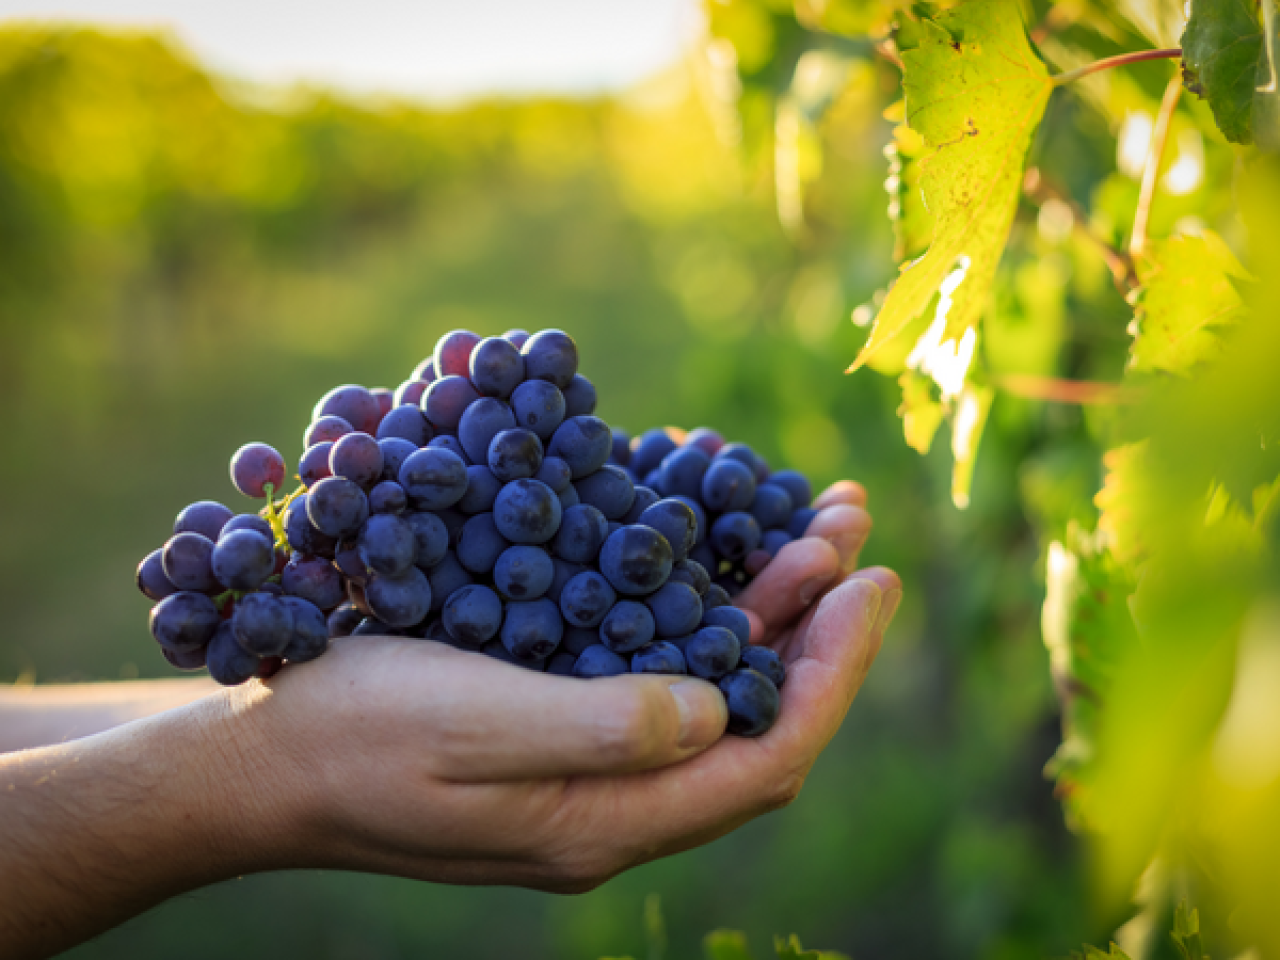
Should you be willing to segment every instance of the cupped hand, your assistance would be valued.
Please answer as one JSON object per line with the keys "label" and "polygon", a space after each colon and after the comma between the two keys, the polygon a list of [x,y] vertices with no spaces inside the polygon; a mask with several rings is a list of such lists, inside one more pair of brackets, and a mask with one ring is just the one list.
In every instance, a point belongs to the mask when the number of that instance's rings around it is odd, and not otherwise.
{"label": "cupped hand", "polygon": [[853,572],[870,524],[861,487],[845,482],[823,492],[807,536],[786,546],[737,600],[752,619],[753,641],[773,646],[788,664],[779,721],[757,740],[725,736],[726,706],[715,686],[693,678],[638,675],[588,681],[537,673],[436,643],[390,638],[350,638],[336,643],[329,654],[232,696],[233,713],[244,730],[239,746],[259,773],[244,787],[269,830],[260,832],[261,866],[311,866],[381,872],[443,882],[513,884],[566,892],[589,889],[633,865],[706,842],[794,799],[817,756],[836,732],[873,660],[901,593],[897,576],[882,567]]}

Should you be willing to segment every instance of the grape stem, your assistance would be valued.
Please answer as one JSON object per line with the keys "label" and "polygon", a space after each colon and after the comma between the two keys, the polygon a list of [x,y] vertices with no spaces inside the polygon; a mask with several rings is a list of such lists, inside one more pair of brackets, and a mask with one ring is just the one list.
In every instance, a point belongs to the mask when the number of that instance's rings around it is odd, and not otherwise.
{"label": "grape stem", "polygon": [[1029,167],[1024,177],[1023,187],[1024,195],[1033,203],[1040,206],[1051,199],[1066,203],[1073,213],[1073,228],[1098,249],[1110,272],[1117,289],[1123,296],[1137,284],[1132,258],[1124,251],[1115,249],[1106,239],[1090,227],[1088,213],[1063,189],[1050,181],[1038,167]]}
{"label": "grape stem", "polygon": [[1154,200],[1158,176],[1169,133],[1172,118],[1182,91],[1181,77],[1176,72],[1167,85],[1155,124],[1144,169],[1129,247],[1130,258],[1139,256],[1145,248],[1150,211]]}
{"label": "grape stem", "polygon": [[1022,399],[1081,404],[1123,404],[1135,402],[1139,397],[1138,392],[1121,384],[1052,378],[1018,374],[1009,374],[992,377],[993,384],[1008,393]]}
{"label": "grape stem", "polygon": [[1103,59],[1050,77],[1051,82],[1057,87],[1097,72],[1128,64],[1158,59],[1182,58],[1182,48],[1165,48],[1163,49],[1151,49],[1127,53]]}

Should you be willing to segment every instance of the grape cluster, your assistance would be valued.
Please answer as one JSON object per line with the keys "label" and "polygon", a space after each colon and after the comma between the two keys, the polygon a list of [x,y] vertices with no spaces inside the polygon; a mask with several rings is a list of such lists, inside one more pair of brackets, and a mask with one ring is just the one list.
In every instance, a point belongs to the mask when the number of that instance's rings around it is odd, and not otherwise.
{"label": "grape cluster", "polygon": [[269,501],[261,514],[238,515],[212,500],[191,504],[178,515],[171,540],[141,561],[136,578],[141,591],[155,602],[150,627],[168,662],[181,669],[207,668],[216,681],[230,686],[321,655],[334,637],[367,635],[409,636],[441,642],[548,673],[591,679],[628,673],[689,674],[717,683],[727,699],[731,733],[759,736],[776,721],[786,668],[772,649],[749,645],[749,620],[731,601],[788,541],[803,535],[814,514],[810,482],[796,471],[773,471],[749,446],[726,441],[713,430],[654,429],[632,440],[594,416],[597,389],[579,373],[575,341],[559,330],[485,337],[453,330],[395,391],[350,385],[334,388],[316,403],[296,473],[303,487],[278,500],[286,472],[283,457],[265,443],[246,444],[231,459],[231,479],[241,493]]}

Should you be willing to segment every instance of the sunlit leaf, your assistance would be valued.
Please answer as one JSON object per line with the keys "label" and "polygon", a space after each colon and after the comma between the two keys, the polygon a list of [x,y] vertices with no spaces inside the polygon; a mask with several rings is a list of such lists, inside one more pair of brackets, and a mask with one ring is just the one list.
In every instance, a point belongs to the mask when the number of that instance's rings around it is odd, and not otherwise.
{"label": "sunlit leaf", "polygon": [[1187,902],[1184,900],[1179,902],[1175,912],[1173,929],[1170,935],[1176,949],[1184,960],[1210,960],[1209,956],[1204,950],[1200,932],[1199,913],[1195,908],[1188,908]]}
{"label": "sunlit leaf", "polygon": [[915,45],[901,51],[908,125],[925,139],[926,150],[921,160],[923,199],[936,218],[935,236],[926,256],[905,266],[885,301],[871,335],[851,369],[862,365],[924,310],[944,280],[960,263],[967,264],[965,279],[956,292],[947,317],[946,338],[957,338],[975,325],[984,308],[1017,205],[1026,153],[1052,89],[1046,68],[1029,46],[1017,4],[1011,0],[969,0],[918,24]]}
{"label": "sunlit leaf", "polygon": [[1105,952],[1091,945],[1084,945],[1083,951],[1069,953],[1068,960],[1131,960],[1128,954],[1123,951],[1116,943],[1112,942],[1109,949]]}
{"label": "sunlit leaf", "polygon": [[1208,100],[1218,127],[1226,138],[1235,143],[1248,144],[1253,142],[1252,116],[1261,65],[1267,65],[1261,28],[1255,0],[1191,0],[1191,15],[1182,39],[1184,79],[1187,89]]}
{"label": "sunlit leaf", "polygon": [[703,942],[705,960],[753,960],[746,937],[742,932],[729,930],[716,930],[706,935]]}
{"label": "sunlit leaf", "polygon": [[846,956],[837,952],[813,950],[805,950],[802,946],[798,936],[793,934],[786,940],[780,937],[775,937],[775,949],[778,960],[849,960]]}
{"label": "sunlit leaf", "polygon": [[906,371],[899,379],[903,394],[902,403],[898,409],[898,414],[902,418],[905,439],[908,445],[922,455],[928,453],[935,435],[944,418],[945,409],[936,397],[936,388],[931,379],[912,371]]}
{"label": "sunlit leaf", "polygon": [[976,462],[978,448],[995,393],[991,388],[968,383],[956,402],[953,416],[952,437],[952,451],[954,459],[952,479],[952,500],[956,507],[964,510],[969,505],[973,474]]}

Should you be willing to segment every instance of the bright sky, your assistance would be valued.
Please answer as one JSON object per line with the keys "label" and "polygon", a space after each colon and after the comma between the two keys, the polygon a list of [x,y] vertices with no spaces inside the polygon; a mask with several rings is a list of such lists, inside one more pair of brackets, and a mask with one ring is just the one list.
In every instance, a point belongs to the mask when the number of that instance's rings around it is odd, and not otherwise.
{"label": "bright sky", "polygon": [[696,23],[697,0],[0,0],[0,19],[77,21],[128,27],[168,28],[208,66],[234,77],[275,82],[303,79],[362,89],[450,98],[497,91],[592,91],[623,87],[673,62]]}

